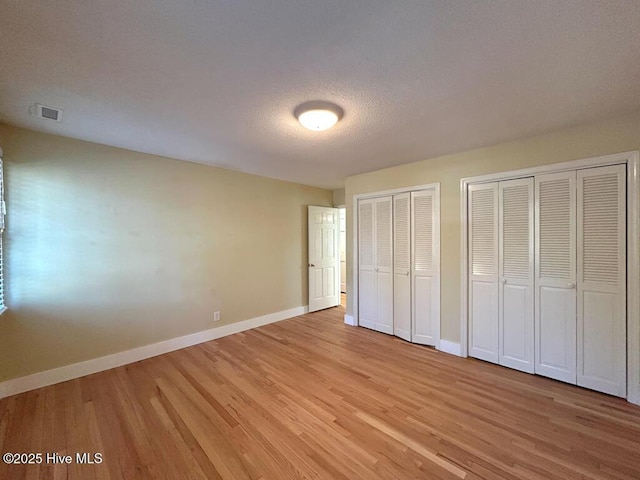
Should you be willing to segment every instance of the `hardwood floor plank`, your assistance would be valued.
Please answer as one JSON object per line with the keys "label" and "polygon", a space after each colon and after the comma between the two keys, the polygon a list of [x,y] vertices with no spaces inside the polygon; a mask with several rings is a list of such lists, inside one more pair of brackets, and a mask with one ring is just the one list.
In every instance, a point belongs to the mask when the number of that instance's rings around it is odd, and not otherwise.
{"label": "hardwood floor plank", "polygon": [[54,452],[71,455],[77,452],[101,452],[105,462],[95,465],[0,465],[0,478],[5,479],[252,479],[433,479],[454,480],[591,479],[640,479],[640,409],[620,399],[478,361],[459,358],[366,329],[344,326],[342,306],[309,314],[86,377],[0,400],[0,446],[3,452]]}
{"label": "hardwood floor plank", "polygon": [[383,432],[432,462],[462,479],[466,478],[466,472],[453,463],[443,459],[436,454],[423,447],[423,445],[417,442],[400,432],[392,428],[384,422],[379,419],[367,414],[363,412],[357,412],[356,416],[375,428]]}

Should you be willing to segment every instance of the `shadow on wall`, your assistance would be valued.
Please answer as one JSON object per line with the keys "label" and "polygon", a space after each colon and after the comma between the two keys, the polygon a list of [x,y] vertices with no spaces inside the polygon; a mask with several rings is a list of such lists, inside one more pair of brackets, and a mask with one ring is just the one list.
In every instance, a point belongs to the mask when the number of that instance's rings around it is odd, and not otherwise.
{"label": "shadow on wall", "polygon": [[222,305],[206,265],[197,258],[212,258],[216,245],[205,241],[196,225],[187,218],[181,225],[143,196],[135,199],[135,216],[124,202],[117,202],[104,181],[83,183],[83,178],[36,163],[7,163],[6,187],[9,208],[5,233],[5,286],[7,310],[0,321],[0,382],[12,371],[36,371],[124,350],[185,334],[185,307],[189,305],[188,318],[192,332],[211,328],[208,305]]}
{"label": "shadow on wall", "polygon": [[[24,138],[12,145],[22,162],[6,158],[7,223],[5,232],[6,302],[9,308],[0,322],[0,380],[41,371],[308,304],[307,204],[330,204],[330,191],[108,148],[24,131]],[[213,311],[221,311],[221,322],[213,323]]]}

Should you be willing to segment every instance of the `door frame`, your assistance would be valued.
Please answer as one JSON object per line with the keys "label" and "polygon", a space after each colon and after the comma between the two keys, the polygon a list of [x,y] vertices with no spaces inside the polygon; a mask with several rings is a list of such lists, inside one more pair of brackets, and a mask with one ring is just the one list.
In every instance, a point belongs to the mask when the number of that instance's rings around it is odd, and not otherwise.
{"label": "door frame", "polygon": [[343,236],[344,236],[345,247],[345,274],[343,279],[341,270],[340,272],[340,284],[345,283],[345,292],[339,291],[341,296],[344,292],[346,295],[346,283],[347,279],[346,268],[347,264],[346,257],[347,235],[347,230],[348,224],[346,214],[346,204],[342,204],[338,205],[334,205],[333,208],[337,208],[339,211],[339,216],[342,209],[344,211],[345,219],[345,230],[344,235],[340,230],[340,217],[339,220],[338,234],[339,238],[339,246]]}
{"label": "door frame", "polygon": [[640,244],[638,240],[640,236],[640,151],[626,152],[528,168],[473,177],[461,178],[460,185],[461,217],[461,321],[460,356],[468,357],[468,310],[469,306],[468,277],[468,185],[513,179],[547,173],[619,164],[626,164],[627,172],[627,326],[627,401],[640,405]]}
{"label": "door frame", "polygon": [[[440,257],[440,182],[399,188],[388,190],[353,195],[352,214],[352,226],[353,230],[352,241],[352,267],[351,271],[352,277],[352,299],[353,311],[351,316],[345,314],[344,322],[349,325],[355,326],[359,326],[358,265],[358,201],[364,199],[368,199],[417,191],[434,190],[437,200],[436,216],[437,215],[436,229],[434,236],[436,243],[436,249],[438,261],[438,289],[440,293],[441,280]],[[436,344],[437,349],[439,346],[441,319],[439,315],[438,322],[438,338]],[[441,294],[437,300],[441,302]]]}

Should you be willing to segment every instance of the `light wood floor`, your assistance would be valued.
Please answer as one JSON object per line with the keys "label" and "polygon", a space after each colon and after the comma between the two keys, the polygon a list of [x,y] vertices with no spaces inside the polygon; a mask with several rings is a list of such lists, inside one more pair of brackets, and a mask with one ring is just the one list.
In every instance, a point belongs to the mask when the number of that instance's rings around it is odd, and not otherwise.
{"label": "light wood floor", "polygon": [[0,402],[0,452],[103,453],[104,461],[99,465],[53,465],[10,466],[0,463],[0,479],[47,478],[91,479],[152,478],[181,479],[414,479],[640,479],[640,409],[622,400],[470,359],[463,359],[411,344],[393,337],[342,324],[344,309],[339,307],[277,323],[116,369],[5,399]]}

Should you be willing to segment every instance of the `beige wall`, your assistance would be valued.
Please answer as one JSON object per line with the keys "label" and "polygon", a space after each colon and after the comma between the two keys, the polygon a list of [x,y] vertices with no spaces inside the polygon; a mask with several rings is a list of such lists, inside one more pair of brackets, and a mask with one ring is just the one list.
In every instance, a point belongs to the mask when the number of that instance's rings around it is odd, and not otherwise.
{"label": "beige wall", "polygon": [[341,206],[345,204],[345,189],[336,189],[334,190],[333,191],[333,205],[336,206]]}
{"label": "beige wall", "polygon": [[[346,178],[346,201],[348,218],[353,205],[353,195],[409,186],[439,182],[441,186],[441,338],[455,342],[460,342],[460,178],[535,166],[640,149],[640,112],[631,114],[601,122],[542,135],[523,140],[431,159]],[[347,314],[353,314],[352,248],[353,244],[353,226],[349,223],[347,234]]]}
{"label": "beige wall", "polygon": [[[83,142],[0,125],[0,146],[4,149],[8,211],[5,236],[7,312],[0,317],[0,381],[73,363],[307,304],[306,205],[332,205],[331,191]],[[213,325],[213,310],[220,310],[222,320]]]}

